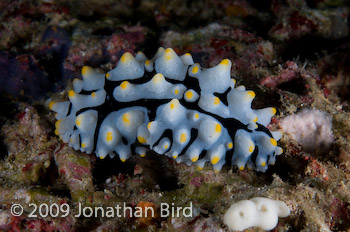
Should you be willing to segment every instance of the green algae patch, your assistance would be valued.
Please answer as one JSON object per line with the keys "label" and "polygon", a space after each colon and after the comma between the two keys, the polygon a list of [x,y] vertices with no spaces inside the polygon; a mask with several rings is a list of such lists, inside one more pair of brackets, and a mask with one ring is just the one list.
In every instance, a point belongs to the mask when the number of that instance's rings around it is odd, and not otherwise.
{"label": "green algae patch", "polygon": [[193,199],[199,202],[200,203],[204,203],[211,204],[215,203],[222,194],[223,189],[223,185],[221,184],[216,184],[204,183],[195,191],[193,193],[190,197],[190,199]]}

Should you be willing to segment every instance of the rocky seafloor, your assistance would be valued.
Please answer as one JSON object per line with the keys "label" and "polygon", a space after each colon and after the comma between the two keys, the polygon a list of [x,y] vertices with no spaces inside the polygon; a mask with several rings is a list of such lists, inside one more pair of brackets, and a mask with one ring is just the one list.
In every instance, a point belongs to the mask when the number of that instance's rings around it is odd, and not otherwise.
{"label": "rocky seafloor", "polygon": [[[274,231],[350,231],[350,30],[349,26],[350,2],[345,0],[260,0],[157,1],[153,0],[112,1],[108,0],[69,1],[65,0],[19,1],[0,0],[0,132],[0,231],[230,231],[223,221],[223,216],[232,203],[254,197],[264,197],[284,201],[290,209],[290,216],[280,219]],[[65,99],[75,77],[80,77],[81,67],[88,65],[104,72],[114,68],[122,53],[142,51],[150,58],[160,46],[173,48],[179,55],[189,51],[203,67],[212,67],[226,57],[232,61],[232,75],[239,83],[256,92],[253,108],[275,106],[277,111],[268,128],[284,132],[279,144],[285,151],[265,173],[226,166],[217,174],[208,166],[202,170],[177,163],[172,159],[149,152],[144,158],[133,156],[124,163],[117,158],[96,159],[95,155],[82,153],[67,146],[54,133],[54,113],[47,108],[47,99]],[[80,205],[94,207],[113,207],[118,204],[130,207],[152,207],[157,211],[162,202],[182,207],[193,204],[193,217],[165,217],[133,217],[129,215],[121,217],[76,217]],[[31,215],[34,207],[30,204],[69,207],[70,211],[66,216]],[[22,204],[24,213],[15,217],[11,212],[12,204]],[[245,231],[262,231],[254,227]]]}

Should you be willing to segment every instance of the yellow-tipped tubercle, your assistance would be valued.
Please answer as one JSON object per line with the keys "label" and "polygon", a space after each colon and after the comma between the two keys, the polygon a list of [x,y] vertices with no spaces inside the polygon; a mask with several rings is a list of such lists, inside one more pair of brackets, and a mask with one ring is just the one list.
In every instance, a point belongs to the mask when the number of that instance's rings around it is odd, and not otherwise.
{"label": "yellow-tipped tubercle", "polygon": [[211,158],[211,162],[214,166],[217,162],[218,164],[218,162],[220,159],[220,157],[219,156],[215,156]]}
{"label": "yellow-tipped tubercle", "polygon": [[130,123],[130,114],[128,113],[124,113],[122,117],[123,122],[126,123]]}
{"label": "yellow-tipped tubercle", "polygon": [[214,104],[217,105],[220,103],[220,99],[218,97],[214,97]]}
{"label": "yellow-tipped tubercle", "polygon": [[107,132],[106,137],[107,142],[109,142],[113,139],[112,132]]}
{"label": "yellow-tipped tubercle", "polygon": [[273,115],[275,115],[277,112],[276,108],[273,107],[272,110]]}
{"label": "yellow-tipped tubercle", "polygon": [[184,133],[182,133],[180,137],[180,142],[182,143],[186,142],[187,138],[186,134]]}
{"label": "yellow-tipped tubercle", "polygon": [[270,141],[273,146],[277,146],[277,141],[275,139],[271,138],[270,137]]}
{"label": "yellow-tipped tubercle", "polygon": [[187,91],[186,93],[186,97],[189,99],[190,99],[194,96],[193,95],[192,91]]}
{"label": "yellow-tipped tubercle", "polygon": [[49,103],[49,109],[52,110],[53,110],[53,107],[55,103],[56,102],[52,101]]}
{"label": "yellow-tipped tubercle", "polygon": [[217,132],[221,132],[221,125],[220,124],[216,124],[215,131]]}
{"label": "yellow-tipped tubercle", "polygon": [[223,65],[227,65],[231,62],[227,59],[225,59],[221,61],[220,64]]}
{"label": "yellow-tipped tubercle", "polygon": [[140,136],[137,137],[139,142],[142,143],[146,143],[146,139],[144,137]]}
{"label": "yellow-tipped tubercle", "polygon": [[88,66],[83,66],[81,72],[82,75],[88,74],[88,72],[92,71],[92,68]]}
{"label": "yellow-tipped tubercle", "polygon": [[250,96],[251,98],[255,98],[255,96],[256,96],[254,91],[249,91],[247,92],[248,96]]}
{"label": "yellow-tipped tubercle", "polygon": [[194,74],[198,72],[199,69],[198,66],[194,66],[192,70],[192,74],[193,72]]}
{"label": "yellow-tipped tubercle", "polygon": [[68,93],[69,98],[70,97],[74,97],[75,95],[75,91],[74,90],[70,90]]}
{"label": "yellow-tipped tubercle", "polygon": [[126,62],[130,61],[133,57],[133,55],[131,53],[127,52],[125,53],[121,56],[121,62],[125,63]]}
{"label": "yellow-tipped tubercle", "polygon": [[122,89],[126,89],[129,83],[128,81],[123,81],[120,86]]}

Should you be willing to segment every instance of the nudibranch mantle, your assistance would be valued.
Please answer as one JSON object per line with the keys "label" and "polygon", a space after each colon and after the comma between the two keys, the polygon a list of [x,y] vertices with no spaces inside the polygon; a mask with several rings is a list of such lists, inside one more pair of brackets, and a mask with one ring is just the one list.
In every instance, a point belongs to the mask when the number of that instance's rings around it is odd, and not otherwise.
{"label": "nudibranch mantle", "polygon": [[274,164],[277,156],[283,153],[282,147],[277,146],[277,142],[281,137],[281,133],[270,131],[266,128],[277,109],[271,107],[255,110],[250,107],[255,95],[253,91],[246,90],[244,86],[235,86],[236,82],[231,77],[231,61],[227,59],[222,60],[217,66],[210,68],[202,68],[198,63],[194,63],[192,56],[188,53],[178,56],[174,50],[170,48],[165,49],[160,47],[152,59],[148,59],[143,52],[138,52],[135,57],[131,53],[127,52],[122,55],[116,67],[105,74],[99,73],[90,67],[84,66],[81,71],[83,80],[76,78],[73,82],[73,89],[68,92],[69,101],[57,102],[50,102],[49,107],[56,112],[56,127],[55,134],[76,150],[88,153],[94,153],[102,159],[108,155],[113,158],[117,154],[122,162],[126,161],[133,153],[144,157],[148,149],[189,165],[193,163],[202,170],[206,162],[210,162],[218,173],[226,162],[237,166],[241,171],[246,166],[264,172],[269,164]]}

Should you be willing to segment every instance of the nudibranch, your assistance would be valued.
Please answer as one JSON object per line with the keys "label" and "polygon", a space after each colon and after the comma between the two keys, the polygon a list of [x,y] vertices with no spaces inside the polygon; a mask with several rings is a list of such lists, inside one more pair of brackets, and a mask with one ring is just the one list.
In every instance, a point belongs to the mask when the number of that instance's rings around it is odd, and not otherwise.
{"label": "nudibranch", "polygon": [[208,161],[212,164],[215,171],[219,172],[225,163],[236,165],[241,171],[246,167],[265,172],[269,163],[274,164],[277,156],[283,153],[282,147],[277,146],[277,142],[281,137],[281,133],[277,131],[269,131],[266,127],[270,122],[272,116],[276,113],[276,109],[272,107],[261,109],[251,109],[251,103],[255,96],[253,91],[248,90],[243,86],[235,86],[236,82],[231,76],[231,61],[227,59],[222,60],[216,67],[204,68],[193,61],[193,57],[188,53],[178,56],[174,50],[170,48],[165,49],[160,47],[152,59],[148,59],[143,52],[138,52],[135,57],[131,53],[127,52],[122,55],[116,67],[105,74],[99,73],[90,67],[84,66],[81,72],[83,80],[76,78],[73,82],[73,89],[68,92],[69,101],[57,102],[50,102],[49,106],[56,114],[55,134],[76,150],[88,153],[94,153],[102,159],[108,155],[113,158],[116,154],[124,163],[131,155],[136,154],[144,157],[148,149],[189,165],[193,163],[201,170]]}

